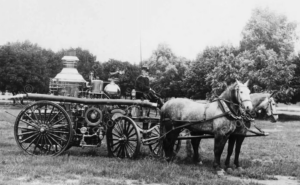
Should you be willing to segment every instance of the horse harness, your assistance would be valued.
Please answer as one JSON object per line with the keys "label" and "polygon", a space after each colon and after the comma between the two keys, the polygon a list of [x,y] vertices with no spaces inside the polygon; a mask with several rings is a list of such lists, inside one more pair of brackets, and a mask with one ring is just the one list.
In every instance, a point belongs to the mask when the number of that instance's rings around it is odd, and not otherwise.
{"label": "horse harness", "polygon": [[[246,129],[248,131],[258,136],[264,136],[268,135],[262,130],[254,124],[254,115],[245,112],[245,111],[239,104],[246,101],[252,101],[248,99],[244,100],[241,99],[238,92],[239,88],[236,88],[232,91],[236,90],[231,94],[235,93],[236,100],[235,101],[237,102],[231,102],[227,100],[219,98],[216,99],[211,102],[219,101],[218,102],[218,104],[223,113],[214,117],[206,119],[206,111],[209,106],[209,103],[207,104],[206,105],[204,113],[204,119],[199,121],[174,120],[167,118],[163,119],[163,121],[171,121],[172,127],[172,129],[162,135],[159,139],[163,138],[164,137],[169,133],[175,130],[187,127],[195,124],[199,124],[219,118],[224,116],[228,116],[226,117],[231,120],[236,120],[235,125],[236,123],[236,127],[242,127]],[[253,122],[253,126],[258,130],[258,132],[251,129],[247,127],[244,123],[244,121],[248,121]],[[232,104],[235,106],[239,106],[238,113],[236,112],[232,109],[226,104]],[[270,107],[272,115],[274,115],[272,105],[271,106],[272,101],[270,98],[268,104],[267,110],[270,105]],[[186,123],[186,124],[176,127],[175,126],[176,123]]]}
{"label": "horse harness", "polygon": [[[233,102],[219,98],[216,99],[211,102],[219,101],[218,102],[218,104],[223,113],[219,115],[210,118],[206,118],[206,111],[209,106],[209,103],[207,103],[205,108],[204,115],[204,119],[202,120],[189,120],[191,121],[183,120],[173,120],[169,118],[165,118],[161,121],[170,121],[173,128],[160,137],[161,138],[163,137],[172,131],[190,126],[192,125],[199,124],[206,122],[222,117],[226,116],[228,119],[233,120],[244,120],[242,119],[251,120],[255,120],[250,116],[237,104]],[[227,103],[232,104],[236,106],[239,106],[239,115],[237,115],[237,113],[228,107]],[[176,127],[176,123],[186,123],[186,124],[179,126]],[[250,100],[243,100],[246,101],[252,101]]]}
{"label": "horse harness", "polygon": [[[238,123],[241,123],[237,126],[241,127],[241,126],[247,130],[248,131],[257,135],[265,135],[265,132],[262,130],[257,126],[256,126],[254,122],[252,122],[252,124],[258,131],[259,132],[252,130],[245,125],[244,121],[251,121],[253,120],[242,119],[244,120],[240,120],[242,121]],[[267,113],[268,111],[266,110],[270,109],[271,115],[272,116],[277,115],[277,112],[275,115],[274,112],[272,105],[272,100],[273,99],[269,98],[268,103],[265,109],[264,107],[264,109]],[[252,116],[250,117],[256,117],[256,111],[252,111],[255,113],[250,115]]]}
{"label": "horse harness", "polygon": [[[247,127],[245,127],[247,131],[248,131],[257,135],[265,135],[265,132],[255,125],[254,121],[253,124],[253,125],[259,132],[254,131]],[[277,115],[277,113],[274,114],[274,111],[272,105],[272,100],[273,99],[269,98],[267,107],[265,109],[266,112],[268,112],[267,110],[269,107],[271,114],[271,116]]]}
{"label": "horse harness", "polygon": [[[276,113],[274,114],[274,111],[272,105],[272,100],[270,97],[268,101],[268,105],[266,109],[267,110],[269,108],[272,116],[275,115],[279,115]],[[266,112],[267,112],[268,111],[266,111]]]}

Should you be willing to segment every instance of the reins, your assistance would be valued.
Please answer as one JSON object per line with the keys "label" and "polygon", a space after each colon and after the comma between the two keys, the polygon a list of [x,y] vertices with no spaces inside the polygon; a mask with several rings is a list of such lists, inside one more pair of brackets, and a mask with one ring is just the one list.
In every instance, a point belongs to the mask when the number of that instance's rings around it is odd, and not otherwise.
{"label": "reins", "polygon": [[[241,125],[238,126],[241,127],[245,128],[248,132],[258,135],[265,135],[265,132],[254,123],[256,122],[253,122],[253,119],[248,119],[243,118],[241,122]],[[267,112],[269,112],[266,110],[270,109],[271,115],[269,116],[272,116],[277,115],[273,113],[273,109],[271,104],[272,102],[271,97],[268,101],[268,104],[266,108],[262,108]],[[258,132],[250,129],[250,127],[248,128],[244,123],[244,121],[251,121],[252,124],[254,128],[258,130]],[[251,118],[256,117],[256,110],[258,109],[254,109],[254,111],[252,111],[250,116]]]}
{"label": "reins", "polygon": [[[223,113],[223,114],[218,115],[208,119],[204,119],[199,121],[200,120],[191,121],[181,120],[177,120],[167,119],[169,118],[162,120],[165,121],[171,121],[172,123],[172,129],[165,133],[163,134],[165,135],[160,136],[159,140],[165,136],[169,133],[175,130],[179,129],[193,125],[202,123],[210,121],[214,119],[216,119],[227,115],[227,113]],[[176,127],[175,128],[173,122],[178,123],[186,123],[186,124]]]}
{"label": "reins", "polygon": [[[266,113],[269,111],[267,110],[270,109],[271,115],[267,115],[269,116],[272,116],[277,115],[279,114],[274,114],[274,112],[273,108],[271,104],[272,104],[272,102],[271,98],[269,98],[267,107],[265,108],[260,108],[262,109],[267,112]],[[254,113],[256,116],[256,111],[261,109],[255,109],[251,112],[255,112]]]}
{"label": "reins", "polygon": [[[239,90],[239,86],[233,90],[237,91],[235,92],[235,96],[237,100],[238,103],[221,98],[214,99],[214,100],[209,103],[211,103],[217,101],[218,101],[219,105],[219,107],[222,111],[223,113],[219,115],[206,119],[206,110],[208,106],[206,106],[204,113],[204,119],[200,120],[191,121],[183,120],[174,120],[167,118],[166,118],[161,121],[171,121],[172,129],[171,129],[162,135],[158,138],[159,140],[164,137],[171,132],[175,130],[181,129],[186,127],[210,121],[221,117],[228,116],[228,115],[232,118],[236,120],[243,120],[241,119],[249,120],[253,120],[253,118],[246,113],[242,107],[241,104],[246,101],[252,101],[248,99],[244,100],[240,97],[238,92]],[[231,109],[230,106],[227,105],[227,107],[229,110],[230,111],[226,111],[223,104],[220,102],[223,101],[227,103],[227,104],[231,104],[239,107],[240,115],[241,116],[235,115],[233,114]],[[174,125],[176,125],[173,123],[186,123],[183,125],[175,127]]]}
{"label": "reins", "polygon": [[[236,105],[241,106],[230,101],[220,98],[219,98],[214,100],[210,103],[217,101],[219,101],[219,106],[223,113],[212,117],[207,119],[205,118],[201,120],[190,121],[184,120],[174,120],[167,118],[166,118],[161,121],[171,121],[172,129],[168,131],[159,137],[158,139],[160,139],[164,137],[168,134],[173,131],[197,124],[199,124],[213,120],[221,117],[228,116],[228,115],[236,120],[246,119],[253,120],[253,118],[248,117],[246,113],[244,112],[245,111],[241,112],[241,116],[235,116],[229,111],[226,112],[220,101],[222,101]],[[186,123],[183,125],[175,127],[174,124],[175,123]],[[204,111],[204,115],[206,115],[205,113]],[[206,112],[206,109],[205,110]]]}
{"label": "reins", "polygon": [[[257,132],[253,130],[252,130],[249,128],[245,126],[246,130],[254,134],[259,135],[265,135],[265,132],[262,130],[257,126],[256,125],[254,121],[252,124],[259,132]],[[271,115],[269,116],[272,116],[277,115],[273,113],[273,109],[271,103],[272,105],[272,101],[271,98],[269,98],[267,108],[265,110],[267,113],[267,109],[270,107]]]}

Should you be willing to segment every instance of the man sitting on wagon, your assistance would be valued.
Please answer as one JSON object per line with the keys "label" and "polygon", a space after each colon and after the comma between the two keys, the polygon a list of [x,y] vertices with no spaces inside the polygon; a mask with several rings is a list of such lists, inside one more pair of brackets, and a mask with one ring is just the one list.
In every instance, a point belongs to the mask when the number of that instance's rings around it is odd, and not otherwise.
{"label": "man sitting on wagon", "polygon": [[161,99],[154,90],[150,88],[149,75],[149,70],[148,66],[144,66],[140,69],[142,70],[142,74],[136,79],[135,87],[136,93],[136,98],[139,99],[147,99],[151,102],[153,102],[158,103],[158,107],[161,108],[163,104],[163,102]]}

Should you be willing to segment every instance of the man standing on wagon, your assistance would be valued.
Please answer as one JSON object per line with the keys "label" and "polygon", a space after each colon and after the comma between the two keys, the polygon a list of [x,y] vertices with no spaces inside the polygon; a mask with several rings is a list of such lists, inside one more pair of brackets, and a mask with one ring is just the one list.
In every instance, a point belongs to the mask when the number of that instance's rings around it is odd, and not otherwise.
{"label": "man standing on wagon", "polygon": [[141,71],[142,69],[142,73],[136,80],[135,86],[136,94],[136,98],[139,99],[147,99],[151,102],[153,102],[158,103],[158,107],[161,108],[163,104],[163,102],[160,97],[157,96],[156,92],[152,89],[150,88],[149,75],[149,67],[147,66],[142,66]]}

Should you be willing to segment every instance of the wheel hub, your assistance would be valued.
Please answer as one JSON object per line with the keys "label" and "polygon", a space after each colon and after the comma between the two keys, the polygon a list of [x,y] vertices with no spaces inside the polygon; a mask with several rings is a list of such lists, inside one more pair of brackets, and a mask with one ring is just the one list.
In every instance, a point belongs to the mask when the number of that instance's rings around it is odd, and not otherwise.
{"label": "wheel hub", "polygon": [[40,129],[40,133],[41,131],[42,133],[46,131],[45,127],[41,127]]}
{"label": "wheel hub", "polygon": [[122,142],[124,142],[128,139],[127,138],[126,136],[123,136],[118,139],[118,140]]}
{"label": "wheel hub", "polygon": [[96,113],[92,113],[91,116],[91,117],[93,120],[96,119],[97,116]]}
{"label": "wheel hub", "polygon": [[40,128],[40,132],[43,133],[45,133],[48,129],[49,128],[45,125],[42,125]]}

